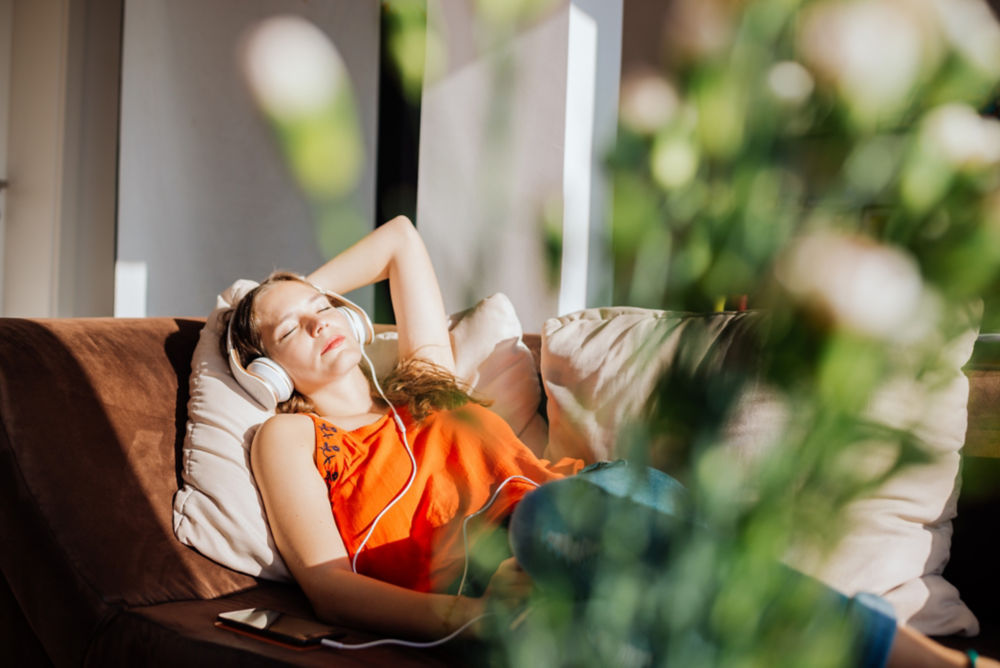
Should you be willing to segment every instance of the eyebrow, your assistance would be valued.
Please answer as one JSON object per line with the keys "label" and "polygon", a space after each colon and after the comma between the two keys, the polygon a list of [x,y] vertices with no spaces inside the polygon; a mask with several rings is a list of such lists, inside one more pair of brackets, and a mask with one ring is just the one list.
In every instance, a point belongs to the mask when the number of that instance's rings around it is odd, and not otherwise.
{"label": "eyebrow", "polygon": [[[318,301],[329,301],[326,295],[322,293],[317,293],[312,297],[304,302],[303,302],[306,307],[310,306]],[[283,323],[294,315],[296,308],[294,307],[285,313],[278,319],[274,328],[276,330]]]}

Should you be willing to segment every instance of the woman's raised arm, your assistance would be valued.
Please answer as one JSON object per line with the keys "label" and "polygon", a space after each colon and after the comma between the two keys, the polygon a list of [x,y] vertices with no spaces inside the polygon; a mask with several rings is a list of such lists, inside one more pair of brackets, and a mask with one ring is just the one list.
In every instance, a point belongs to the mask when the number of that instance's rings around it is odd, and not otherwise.
{"label": "woman's raised arm", "polygon": [[323,289],[344,293],[387,278],[397,323],[400,359],[419,357],[432,362],[450,371],[454,371],[454,360],[447,325],[447,318],[438,282],[425,245],[411,222],[405,216],[398,216],[378,228],[309,275],[308,279]]}

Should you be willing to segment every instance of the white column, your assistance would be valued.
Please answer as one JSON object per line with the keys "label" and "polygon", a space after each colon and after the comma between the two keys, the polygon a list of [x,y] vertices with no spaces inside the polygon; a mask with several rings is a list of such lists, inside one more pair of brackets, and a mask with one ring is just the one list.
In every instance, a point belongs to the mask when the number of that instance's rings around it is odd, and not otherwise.
{"label": "white column", "polygon": [[63,170],[63,142],[65,123],[66,56],[69,9],[67,0],[42,1],[14,0],[8,26],[16,26],[11,32],[9,107],[6,177],[9,183],[5,198],[3,282],[3,315],[32,316],[55,315],[58,280],[59,223],[61,212],[61,181]]}
{"label": "white column", "polygon": [[[6,181],[8,172],[7,159],[9,112],[10,96],[10,75],[11,67],[13,0],[0,0],[0,181]],[[4,254],[4,233],[6,218],[6,191],[5,187],[0,187],[0,314],[3,314]]]}
{"label": "white column", "polygon": [[563,246],[558,309],[562,313],[609,302],[611,293],[611,264],[608,258],[608,213],[610,201],[610,188],[601,168],[602,161],[615,140],[620,72],[622,28],[622,0],[572,0],[569,10],[569,19],[563,183]]}

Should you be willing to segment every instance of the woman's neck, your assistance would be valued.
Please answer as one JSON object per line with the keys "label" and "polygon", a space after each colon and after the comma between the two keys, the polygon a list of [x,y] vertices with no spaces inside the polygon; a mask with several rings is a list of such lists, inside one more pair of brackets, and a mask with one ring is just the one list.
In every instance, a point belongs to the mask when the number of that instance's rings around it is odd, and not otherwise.
{"label": "woman's neck", "polygon": [[357,366],[356,371],[333,383],[309,395],[317,413],[337,424],[344,422],[343,427],[350,428],[348,423],[376,417],[384,412],[376,401],[371,397],[370,386],[362,370]]}

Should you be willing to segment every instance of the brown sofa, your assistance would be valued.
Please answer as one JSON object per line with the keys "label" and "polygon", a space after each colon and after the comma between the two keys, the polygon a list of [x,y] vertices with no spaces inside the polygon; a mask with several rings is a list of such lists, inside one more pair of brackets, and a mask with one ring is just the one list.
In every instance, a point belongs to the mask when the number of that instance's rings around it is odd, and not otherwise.
{"label": "brown sofa", "polygon": [[[185,422],[190,362],[203,320],[150,318],[146,319],[0,319],[0,572],[0,653],[6,665],[383,665],[446,665],[464,662],[453,648],[426,651],[380,648],[349,653],[288,650],[214,628],[212,622],[219,611],[259,605],[308,614],[309,604],[295,587],[256,580],[220,566],[179,543],[172,534],[172,498],[179,485],[179,462]],[[968,494],[963,497],[948,575],[960,588],[984,627],[978,640],[948,639],[948,643],[1000,654],[1000,634],[990,553],[982,545],[992,534],[990,510],[996,507],[995,481],[1000,480],[999,448],[1000,421],[990,415],[1000,401],[1000,358],[983,345],[970,365],[972,384],[968,446]],[[350,632],[348,642],[367,638],[363,633]],[[528,336],[528,343],[538,352],[538,336]]]}

